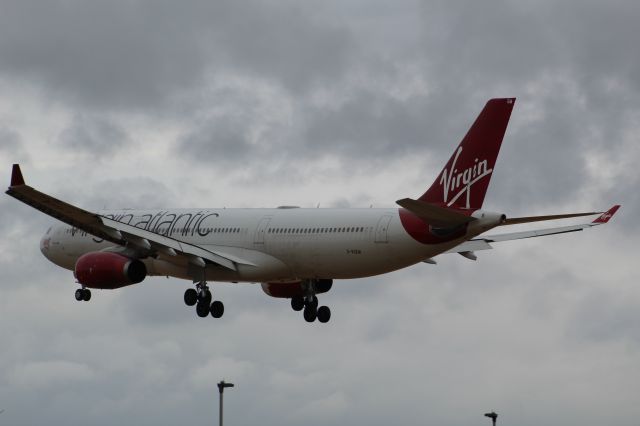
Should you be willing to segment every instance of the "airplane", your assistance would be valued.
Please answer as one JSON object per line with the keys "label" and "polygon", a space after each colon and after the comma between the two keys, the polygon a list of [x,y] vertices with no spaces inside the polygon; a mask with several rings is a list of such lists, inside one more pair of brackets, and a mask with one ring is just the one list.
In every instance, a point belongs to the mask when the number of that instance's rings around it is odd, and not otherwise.
{"label": "airplane", "polygon": [[[262,290],[269,296],[289,299],[294,311],[302,311],[305,321],[327,323],[332,313],[328,306],[319,306],[317,295],[328,292],[336,280],[368,277],[387,273],[423,262],[434,264],[436,255],[455,253],[476,261],[476,251],[491,249],[491,243],[579,231],[607,223],[621,206],[615,205],[605,212],[591,212],[510,218],[506,214],[481,209],[516,98],[498,98],[489,100],[432,185],[419,197],[398,199],[399,208],[302,208],[291,206],[272,208],[225,208],[133,210],[127,209],[91,212],[69,204],[26,185],[19,164],[14,164],[7,194],[64,223],[50,227],[40,241],[40,250],[46,258],[58,266],[71,270],[80,286],[75,292],[76,301],[90,301],[92,289],[115,289],[142,282],[147,276],[164,276],[190,280],[195,284],[184,292],[184,301],[187,306],[196,306],[197,316],[220,318],[224,312],[223,302],[213,299],[207,282],[238,282],[261,283]],[[595,220],[581,224],[485,236],[485,232],[501,226],[587,216],[599,215]]]}

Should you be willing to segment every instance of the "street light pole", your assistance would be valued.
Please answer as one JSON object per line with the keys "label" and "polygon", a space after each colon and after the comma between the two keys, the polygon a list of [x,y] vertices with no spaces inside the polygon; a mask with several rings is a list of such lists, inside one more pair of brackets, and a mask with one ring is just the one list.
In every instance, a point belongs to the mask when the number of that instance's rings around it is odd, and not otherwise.
{"label": "street light pole", "polygon": [[234,383],[227,383],[223,380],[217,384],[219,391],[220,396],[219,399],[219,426],[223,426],[223,393],[225,388],[230,387],[234,387]]}

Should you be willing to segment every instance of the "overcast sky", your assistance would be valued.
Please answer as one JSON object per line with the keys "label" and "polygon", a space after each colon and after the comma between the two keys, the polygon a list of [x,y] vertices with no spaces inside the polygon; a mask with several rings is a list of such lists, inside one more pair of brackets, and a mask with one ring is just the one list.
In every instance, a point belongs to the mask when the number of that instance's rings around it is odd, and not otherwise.
{"label": "overcast sky", "polygon": [[473,262],[456,255],[440,255],[437,266],[423,264],[380,277],[338,282],[320,300],[333,310],[330,324],[308,324],[282,300],[269,298],[255,285],[214,284],[214,293],[227,306],[223,319],[200,319],[181,300],[188,281],[153,277],[138,285],[114,291],[94,291],[91,303],[75,303],[73,274],[48,262],[38,251],[39,239],[53,220],[7,196],[0,197],[0,406],[0,425],[149,425],[214,424],[217,413],[217,382],[223,378],[237,384],[225,397],[226,425],[457,425],[490,424],[481,414],[496,409],[502,425],[585,424],[637,425],[640,417],[640,293],[637,269],[640,202],[640,58],[637,27],[640,5],[638,1],[324,1],[164,1],[0,0],[0,164],[8,185],[11,163],[20,162],[28,184],[87,209],[130,207],[270,207],[287,204],[309,207],[393,206],[396,199],[423,194],[489,97],[518,97],[484,207],[514,216],[605,209],[618,202],[624,206],[611,224],[582,233],[499,244]]}

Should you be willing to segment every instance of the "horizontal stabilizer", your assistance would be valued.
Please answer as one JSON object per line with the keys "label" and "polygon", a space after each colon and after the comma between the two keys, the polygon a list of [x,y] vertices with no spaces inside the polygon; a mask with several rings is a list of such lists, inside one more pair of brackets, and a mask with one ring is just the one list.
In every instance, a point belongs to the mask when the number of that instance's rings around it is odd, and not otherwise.
{"label": "horizontal stabilizer", "polygon": [[396,201],[397,204],[424,220],[433,225],[445,227],[449,227],[461,225],[476,220],[475,218],[462,214],[452,209],[444,208],[426,202],[407,198],[405,198],[400,200]]}

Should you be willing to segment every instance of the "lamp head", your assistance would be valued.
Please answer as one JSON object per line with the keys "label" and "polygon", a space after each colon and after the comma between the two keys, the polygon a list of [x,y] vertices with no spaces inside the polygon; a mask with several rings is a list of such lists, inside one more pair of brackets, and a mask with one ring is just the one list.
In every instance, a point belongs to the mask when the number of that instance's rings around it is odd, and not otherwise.
{"label": "lamp head", "polygon": [[220,393],[222,393],[225,387],[226,388],[234,387],[234,383],[227,383],[223,380],[217,384]]}

